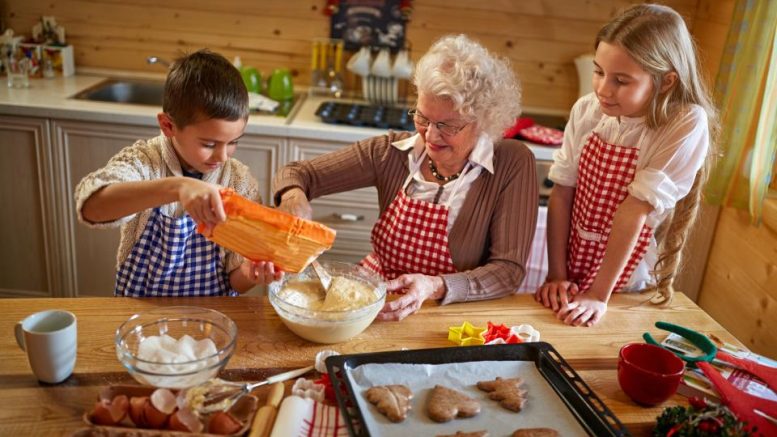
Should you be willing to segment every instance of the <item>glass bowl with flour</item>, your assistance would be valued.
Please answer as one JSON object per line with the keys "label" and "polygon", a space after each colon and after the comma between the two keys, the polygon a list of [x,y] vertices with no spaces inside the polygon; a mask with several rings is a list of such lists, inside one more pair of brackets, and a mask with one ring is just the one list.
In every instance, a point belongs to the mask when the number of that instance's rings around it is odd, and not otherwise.
{"label": "glass bowl with flour", "polygon": [[273,307],[284,323],[292,332],[307,340],[319,343],[336,343],[345,341],[361,333],[371,324],[384,304],[386,295],[386,286],[379,276],[360,266],[346,263],[321,261],[321,263],[333,278],[329,290],[325,293],[311,266],[297,274],[286,274],[282,280],[272,283],[268,288],[269,299]]}

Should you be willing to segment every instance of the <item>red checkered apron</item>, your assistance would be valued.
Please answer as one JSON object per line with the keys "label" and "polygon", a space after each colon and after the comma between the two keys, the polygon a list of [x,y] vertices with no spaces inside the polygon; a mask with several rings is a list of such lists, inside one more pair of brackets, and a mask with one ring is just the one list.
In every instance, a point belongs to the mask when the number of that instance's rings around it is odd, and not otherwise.
{"label": "red checkered apron", "polygon": [[418,160],[392,202],[380,217],[372,230],[371,239],[373,251],[360,262],[361,265],[379,274],[385,279],[390,280],[407,273],[419,273],[432,276],[456,272],[449,250],[447,226],[448,221],[449,203],[460,186],[461,178],[457,181],[452,193],[444,204],[437,204],[408,197],[404,191],[423,161],[425,153]]}
{"label": "red checkered apron", "polygon": [[[634,178],[639,149],[606,143],[593,131],[585,144],[579,163],[578,170],[579,175],[573,208],[569,241],[569,255],[567,263],[568,277],[577,284],[581,292],[588,291],[601,265],[611,230],[615,211],[628,195],[627,188]],[[616,282],[613,291],[618,292],[626,285],[635,269],[646,253],[653,231],[651,227],[644,225],[626,266]]]}

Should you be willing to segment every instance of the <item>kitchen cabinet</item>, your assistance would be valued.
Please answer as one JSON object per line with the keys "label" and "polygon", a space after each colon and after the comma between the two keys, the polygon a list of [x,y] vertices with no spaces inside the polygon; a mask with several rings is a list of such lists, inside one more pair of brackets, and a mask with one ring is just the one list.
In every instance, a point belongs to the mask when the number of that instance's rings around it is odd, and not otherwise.
{"label": "kitchen cabinet", "polygon": [[62,166],[61,173],[63,180],[57,193],[60,200],[60,210],[64,212],[61,221],[65,229],[64,235],[68,243],[65,269],[69,274],[69,289],[73,295],[88,296],[110,296],[114,289],[116,254],[120,237],[119,228],[103,229],[93,229],[79,223],[77,219],[74,191],[81,179],[89,173],[105,165],[112,156],[141,138],[150,138],[159,134],[158,128],[110,123],[102,123],[60,120],[53,120],[50,126],[57,153],[54,161]]}
{"label": "kitchen cabinet", "polygon": [[[379,215],[378,198],[377,190],[373,187],[369,187],[342,193],[326,196],[313,200],[311,204],[313,211],[313,219],[329,226],[336,230],[337,234],[333,247],[322,255],[320,259],[354,263],[359,261],[371,251],[370,236],[371,230]],[[290,161],[308,160],[345,146],[344,142],[333,142],[317,140],[290,138],[289,143]]]}
{"label": "kitchen cabinet", "polygon": [[44,119],[10,116],[0,116],[0,196],[4,204],[0,213],[0,239],[2,246],[0,277],[0,296],[44,297],[64,295],[59,267],[60,263],[59,231],[53,218],[55,190],[52,168],[52,146],[49,133],[49,121]]}

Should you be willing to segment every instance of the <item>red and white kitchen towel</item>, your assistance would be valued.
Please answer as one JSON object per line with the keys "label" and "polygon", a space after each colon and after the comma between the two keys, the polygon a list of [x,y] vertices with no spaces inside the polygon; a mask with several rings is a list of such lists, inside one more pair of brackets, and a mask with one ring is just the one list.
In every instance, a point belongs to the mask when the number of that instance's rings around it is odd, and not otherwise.
{"label": "red and white kitchen towel", "polygon": [[276,420],[270,437],[346,437],[348,433],[344,418],[339,412],[338,407],[321,403],[314,400],[291,395],[285,398],[280,406]]}
{"label": "red and white kitchen towel", "polygon": [[526,265],[526,275],[523,282],[519,287],[517,293],[534,293],[538,287],[542,285],[548,272],[547,237],[546,238],[547,230],[547,207],[541,205],[538,209],[537,223],[534,237],[529,256]]}

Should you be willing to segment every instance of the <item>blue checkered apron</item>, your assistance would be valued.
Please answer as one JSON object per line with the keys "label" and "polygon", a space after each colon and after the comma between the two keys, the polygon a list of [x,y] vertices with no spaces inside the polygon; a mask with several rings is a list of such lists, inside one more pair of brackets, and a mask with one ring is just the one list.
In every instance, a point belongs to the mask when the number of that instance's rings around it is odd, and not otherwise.
{"label": "blue checkered apron", "polygon": [[195,231],[197,225],[187,213],[179,218],[170,217],[162,213],[159,208],[155,208],[152,212],[141,236],[117,273],[115,295],[137,297],[168,296],[221,296],[238,294],[230,287],[224,261],[219,247]]}

